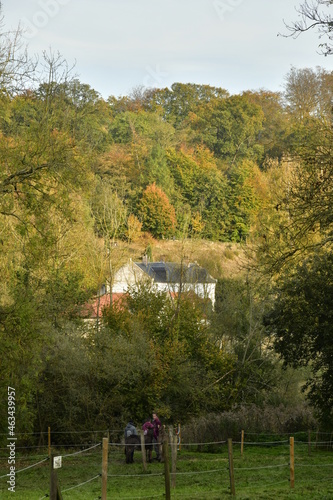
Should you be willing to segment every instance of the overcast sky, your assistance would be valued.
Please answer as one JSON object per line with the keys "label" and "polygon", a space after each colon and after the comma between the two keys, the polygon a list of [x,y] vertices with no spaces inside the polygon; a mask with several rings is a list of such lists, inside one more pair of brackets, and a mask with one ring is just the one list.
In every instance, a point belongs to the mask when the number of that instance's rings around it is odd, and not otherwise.
{"label": "overcast sky", "polygon": [[307,33],[296,39],[277,36],[279,32],[286,33],[283,21],[297,20],[295,8],[302,0],[88,0],[2,0],[6,28],[14,28],[20,22],[26,29],[25,39],[31,54],[40,54],[45,50],[59,51],[70,64],[76,61],[76,72],[81,82],[87,83],[105,97],[129,94],[134,87],[168,87],[175,82],[207,84],[224,88],[232,93],[263,88],[275,91],[282,90],[285,76],[292,66],[299,68],[322,66],[328,70],[333,70],[333,56],[325,58],[317,53],[319,41],[316,33]]}

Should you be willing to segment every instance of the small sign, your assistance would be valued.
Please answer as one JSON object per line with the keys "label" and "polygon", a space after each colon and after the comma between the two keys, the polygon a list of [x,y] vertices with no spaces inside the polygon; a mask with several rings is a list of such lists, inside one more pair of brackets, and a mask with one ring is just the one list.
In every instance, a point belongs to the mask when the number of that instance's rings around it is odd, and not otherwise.
{"label": "small sign", "polygon": [[53,469],[58,469],[62,467],[62,456],[55,456],[57,457],[53,457]]}

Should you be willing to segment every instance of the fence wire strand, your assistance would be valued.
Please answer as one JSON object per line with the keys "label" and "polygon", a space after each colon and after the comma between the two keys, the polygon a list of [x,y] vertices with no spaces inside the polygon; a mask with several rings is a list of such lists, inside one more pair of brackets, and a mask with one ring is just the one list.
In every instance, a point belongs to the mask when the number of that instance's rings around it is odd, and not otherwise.
{"label": "fence wire strand", "polygon": [[250,467],[239,467],[241,468],[234,467],[234,470],[254,470],[267,469],[276,468],[289,467],[289,463],[285,464],[275,465],[268,466]]}
{"label": "fence wire strand", "polygon": [[[59,445],[52,445],[52,448],[70,447],[74,448],[80,446],[88,446],[87,448],[63,455],[61,456],[64,458],[80,455],[100,447],[103,443],[99,442],[92,445],[89,443],[85,444]],[[285,446],[289,444],[289,439],[276,441],[231,441],[235,445],[251,445],[261,447],[281,445]],[[228,469],[227,463],[226,466],[221,468],[215,469],[181,472],[170,472],[170,477],[203,475],[205,474],[226,472]],[[108,474],[107,478],[142,478],[163,477],[165,472],[149,474],[145,473],[137,474]],[[285,463],[274,465],[265,465],[254,467],[234,467],[234,471],[251,471],[269,469],[287,468],[291,464]],[[183,448],[189,447],[214,445],[218,446],[226,444],[226,440],[221,441],[180,443]],[[307,446],[310,445],[313,449],[324,445],[332,447],[332,440],[328,441],[295,441],[295,444]],[[317,468],[321,469],[333,467],[333,463],[319,464],[305,464],[296,462],[294,465],[296,469],[307,468]],[[81,487],[101,477],[101,473],[91,478],[76,485],[70,487],[62,491],[64,493]],[[164,493],[157,495],[155,491],[155,495],[122,497],[124,500],[128,499],[133,500],[137,499],[142,500],[150,498],[160,498],[164,496]],[[22,472],[36,467],[51,459],[47,457],[35,463],[16,471],[16,473]],[[196,493],[187,494],[178,493],[174,491],[175,498],[182,498],[187,497],[196,498],[205,493],[204,491]],[[108,445],[115,448],[112,452],[116,454],[120,448],[125,446],[125,442],[109,442]],[[86,433],[93,433],[97,439],[97,434],[102,433],[114,434],[121,431],[110,430],[108,431],[82,431]],[[269,482],[269,486],[284,484],[288,484],[288,480]],[[260,485],[256,486],[244,486],[242,489],[250,491],[260,489]],[[80,434],[81,431],[63,432],[53,432],[53,434]],[[18,447],[16,449],[43,448],[44,446],[32,446]],[[46,499],[50,495],[46,494],[38,500]],[[0,479],[7,478],[10,474],[4,474]],[[84,458],[95,456],[94,454],[87,454]],[[21,460],[29,460],[29,457],[21,457]],[[328,477],[325,481],[333,481],[332,477]],[[185,450],[185,453],[192,454],[189,450]],[[214,490],[206,493],[215,494]],[[44,434],[42,433],[30,433],[33,434]],[[167,443],[172,446],[174,443]],[[20,434],[27,435],[25,432]],[[325,433],[318,433],[317,435],[323,434]]]}
{"label": "fence wire strand", "polygon": [[[19,470],[15,471],[15,474],[22,472],[31,468],[35,467],[40,464],[50,459],[48,458],[46,458],[42,460],[41,461],[31,465]],[[0,476],[0,480],[1,479],[8,476],[10,474],[7,474],[3,476]]]}
{"label": "fence wire strand", "polygon": [[192,443],[187,443],[181,442],[181,446],[195,446],[212,445],[217,445],[226,444],[227,441],[223,440],[225,441],[210,442],[206,442]]}
{"label": "fence wire strand", "polygon": [[100,477],[100,474],[97,475],[90,479],[75,486],[68,488],[64,490],[62,490],[62,493],[64,493],[71,490],[78,488]]}
{"label": "fence wire strand", "polygon": [[165,497],[165,495],[166,494],[162,493],[158,495],[141,496],[137,497],[130,496],[132,497],[123,497],[122,496],[123,500],[137,500],[141,499],[141,500],[154,498],[158,498]]}
{"label": "fence wire strand", "polygon": [[198,471],[183,472],[179,472],[173,473],[175,472],[170,472],[170,475],[176,476],[181,475],[194,475],[210,473],[221,472],[227,470],[225,469],[210,469],[212,470]]}
{"label": "fence wire strand", "polygon": [[333,467],[333,463],[329,464],[303,464],[295,463],[295,467],[315,467],[319,468],[328,467]]}
{"label": "fence wire strand", "polygon": [[86,449],[75,452],[71,454],[62,455],[63,458],[80,454],[86,452],[99,446],[101,446],[102,443],[98,443]]}
{"label": "fence wire strand", "polygon": [[164,473],[160,473],[156,474],[133,474],[122,474],[118,475],[108,474],[107,477],[122,477],[126,478],[137,477],[147,478],[151,477],[155,477],[159,476],[159,477],[164,475]]}
{"label": "fence wire strand", "polygon": [[[263,442],[249,442],[245,441],[243,442],[244,446],[247,445],[257,445],[261,446],[272,445],[282,444],[281,445],[289,444],[289,442],[288,440],[284,440],[282,441]],[[241,442],[239,441],[233,441],[233,444],[241,444]]]}

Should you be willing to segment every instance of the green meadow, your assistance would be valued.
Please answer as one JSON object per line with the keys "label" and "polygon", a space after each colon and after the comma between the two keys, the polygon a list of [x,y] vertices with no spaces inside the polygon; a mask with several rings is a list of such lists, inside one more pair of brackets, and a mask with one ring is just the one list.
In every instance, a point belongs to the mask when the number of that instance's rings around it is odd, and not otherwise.
{"label": "green meadow", "polygon": [[[287,441],[272,445],[259,444],[253,445],[245,444],[242,456],[239,443],[233,445],[233,462],[236,498],[247,499],[333,499],[333,450],[316,448],[313,444],[310,454],[306,443],[295,442],[295,481],[294,488],[290,487],[289,443]],[[194,451],[191,446],[183,446],[177,455],[175,483],[171,485],[171,499],[186,499],[215,500],[231,497],[228,450],[226,443],[215,447],[216,452],[212,453]],[[123,447],[109,449],[107,490],[109,499],[144,499],[165,498],[165,485],[164,464],[156,462],[147,465],[147,472],[144,471],[140,452],[136,451],[134,464],[125,465]],[[102,464],[102,450],[100,446],[86,452],[71,450],[57,450],[62,457],[62,466],[57,472],[63,499],[92,500],[101,498],[102,480],[101,476]],[[15,490],[16,498],[31,500],[49,498],[50,466],[49,459],[37,464],[48,457],[40,455],[17,456],[17,472]],[[13,494],[7,490],[6,478],[0,477],[0,495],[2,499],[13,498]],[[5,458],[2,454],[0,474],[2,476],[8,472]],[[172,467],[170,458],[170,472]]]}

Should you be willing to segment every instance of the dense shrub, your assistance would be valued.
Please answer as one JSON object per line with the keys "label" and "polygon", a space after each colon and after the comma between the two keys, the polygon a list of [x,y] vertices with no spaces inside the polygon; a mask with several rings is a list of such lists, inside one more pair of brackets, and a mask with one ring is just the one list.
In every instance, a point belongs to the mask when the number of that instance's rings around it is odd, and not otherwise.
{"label": "dense shrub", "polygon": [[209,414],[205,416],[194,419],[182,428],[182,442],[203,443],[222,441],[232,438],[235,441],[240,441],[241,431],[244,430],[245,434],[255,434],[254,438],[256,441],[265,439],[264,433],[267,435],[267,441],[271,440],[272,435],[279,435],[316,429],[317,422],[309,406],[303,404],[292,408],[281,405],[279,407],[267,406],[263,408],[253,405],[245,405],[238,407],[232,411],[224,412],[220,414]]}

